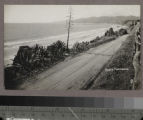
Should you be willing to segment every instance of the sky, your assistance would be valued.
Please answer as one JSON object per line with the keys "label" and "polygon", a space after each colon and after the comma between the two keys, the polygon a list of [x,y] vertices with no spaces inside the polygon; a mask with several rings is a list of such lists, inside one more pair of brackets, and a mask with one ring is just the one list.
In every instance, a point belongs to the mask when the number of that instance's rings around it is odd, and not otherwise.
{"label": "sky", "polygon": [[110,16],[140,16],[140,5],[72,5],[68,6],[70,5],[5,5],[4,8],[4,23],[46,23],[53,22],[62,21],[67,19],[69,14],[69,10],[70,6],[71,6],[72,10],[72,18],[74,19],[91,17]]}

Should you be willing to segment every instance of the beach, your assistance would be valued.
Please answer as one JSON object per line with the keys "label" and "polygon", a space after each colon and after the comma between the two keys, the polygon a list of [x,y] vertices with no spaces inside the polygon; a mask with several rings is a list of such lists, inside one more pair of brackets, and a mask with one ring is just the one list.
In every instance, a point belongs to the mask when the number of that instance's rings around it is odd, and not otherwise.
{"label": "beach", "polygon": [[[57,33],[51,33],[55,31],[53,30],[50,33],[52,34],[47,34],[47,36],[46,37],[46,33],[42,36],[41,34],[40,37],[35,38],[34,36],[33,38],[33,34],[32,32],[31,37],[28,33],[29,37],[28,35],[29,38],[24,39],[24,33],[18,38],[11,37],[11,39],[10,40],[9,34],[6,34],[7,33],[6,30],[8,29],[5,29],[5,34],[5,38],[8,38],[4,40],[4,65],[6,66],[12,64],[12,61],[17,52],[19,48],[19,46],[32,46],[36,44],[38,44],[46,47],[47,46],[59,40],[60,40],[66,43],[67,38],[67,34],[65,29],[61,28],[61,30],[57,31],[55,32]],[[115,31],[121,28],[125,28],[126,26],[119,25],[113,24],[115,25],[109,24],[98,24],[98,25],[91,23],[93,24],[76,24],[71,31],[70,36],[69,45],[70,49],[76,42],[81,42],[90,41],[94,39],[98,36],[100,37],[100,36],[104,35],[105,31],[112,27],[114,30]],[[53,29],[57,29],[55,25]],[[7,32],[9,33],[11,32]],[[51,27],[50,28],[51,30]],[[33,29],[34,31],[34,28]],[[15,31],[16,33],[16,30]],[[36,35],[36,32],[35,33]]]}

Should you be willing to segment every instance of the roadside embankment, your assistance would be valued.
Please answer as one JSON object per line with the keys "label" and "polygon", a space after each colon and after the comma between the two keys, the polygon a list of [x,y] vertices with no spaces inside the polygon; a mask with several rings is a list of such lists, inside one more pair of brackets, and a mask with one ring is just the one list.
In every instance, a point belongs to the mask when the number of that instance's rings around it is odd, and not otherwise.
{"label": "roadside embankment", "polygon": [[88,88],[94,90],[97,89],[116,90],[128,90],[132,88],[131,84],[130,82],[132,78],[133,80],[134,74],[134,70],[132,60],[133,62],[134,46],[134,35],[130,35],[127,39],[122,45],[118,51],[117,51],[115,55],[114,54],[108,63],[105,67],[100,75],[96,78],[94,78],[93,83],[91,86],[87,86],[91,88]]}

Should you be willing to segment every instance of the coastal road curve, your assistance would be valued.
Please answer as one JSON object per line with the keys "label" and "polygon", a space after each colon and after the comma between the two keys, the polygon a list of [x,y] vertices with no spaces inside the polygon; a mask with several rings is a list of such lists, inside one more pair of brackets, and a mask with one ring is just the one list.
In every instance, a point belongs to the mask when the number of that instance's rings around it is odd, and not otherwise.
{"label": "coastal road curve", "polygon": [[66,59],[62,62],[59,63],[47,70],[37,75],[36,75],[34,79],[36,79],[34,83],[28,82],[26,82],[20,86],[20,89],[33,89],[40,90],[65,90],[69,89],[78,90],[82,88],[92,77],[94,77],[99,74],[99,73],[104,66],[104,65],[108,63],[108,59],[109,61],[111,58],[116,52],[120,47],[124,41],[125,41],[128,36],[129,35],[124,35],[124,36],[117,38],[118,39],[112,41],[98,46],[99,47],[92,48],[87,51],[83,53],[81,53],[75,57]]}

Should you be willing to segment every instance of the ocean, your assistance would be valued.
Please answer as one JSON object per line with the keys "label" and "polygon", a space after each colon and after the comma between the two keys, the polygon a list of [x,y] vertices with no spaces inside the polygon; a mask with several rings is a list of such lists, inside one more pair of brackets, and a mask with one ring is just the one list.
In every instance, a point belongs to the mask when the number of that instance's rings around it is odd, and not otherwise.
{"label": "ocean", "polygon": [[[41,44],[39,45],[47,46],[58,40],[60,40],[66,43],[67,37],[67,28],[66,24],[62,23],[55,23],[57,24],[51,23],[5,23],[4,26],[4,64],[5,66],[11,64],[13,59],[17,52],[19,48],[19,46],[26,46],[24,45],[32,46],[36,44]],[[94,39],[98,36],[100,36],[104,35],[105,31],[107,31],[111,26],[115,31],[125,26],[120,25],[116,24],[107,24],[103,23],[98,24],[92,23],[74,23],[71,28],[69,44],[69,47],[72,47],[74,43],[79,42],[85,41],[89,41]]]}

